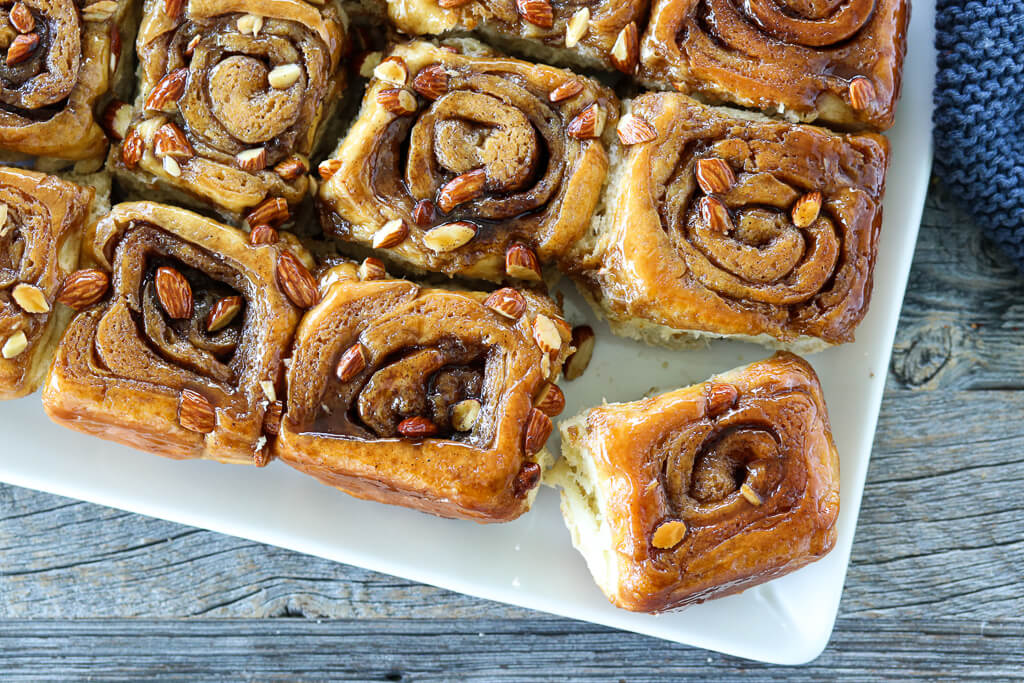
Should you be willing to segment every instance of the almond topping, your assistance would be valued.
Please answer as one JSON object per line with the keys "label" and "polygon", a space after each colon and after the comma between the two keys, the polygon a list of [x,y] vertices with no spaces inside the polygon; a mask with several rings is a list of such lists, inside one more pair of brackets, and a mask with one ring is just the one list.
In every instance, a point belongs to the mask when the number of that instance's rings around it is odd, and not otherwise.
{"label": "almond topping", "polygon": [[729,192],[736,180],[734,173],[728,163],[719,157],[698,159],[695,168],[695,174],[699,187],[707,194],[723,194]]}
{"label": "almond topping", "polygon": [[652,537],[652,544],[655,548],[662,549],[670,549],[678,545],[683,539],[687,531],[687,527],[684,522],[677,520],[669,520],[661,523],[655,530]]}
{"label": "almond topping", "polygon": [[559,85],[549,93],[549,100],[553,103],[559,103],[576,96],[584,90],[584,86],[582,82],[574,78],[570,78]]}
{"label": "almond topping", "polygon": [[305,157],[298,155],[294,155],[285,159],[274,166],[274,171],[284,180],[289,182],[296,179],[306,173],[309,169],[309,165],[308,161]]}
{"label": "almond topping", "polygon": [[398,433],[403,436],[408,438],[419,439],[431,437],[438,433],[438,428],[431,420],[419,416],[415,416],[403,420],[398,424],[397,429]]}
{"label": "almond topping", "polygon": [[109,286],[109,277],[106,272],[95,269],[82,269],[71,273],[65,280],[57,297],[57,302],[77,310],[81,310],[98,302],[105,294]]}
{"label": "almond topping", "polygon": [[8,48],[6,63],[9,66],[13,66],[27,60],[39,44],[39,37],[37,33],[33,32],[31,33],[21,34],[15,37]]}
{"label": "almond topping", "polygon": [[13,222],[9,223],[8,220],[9,208],[6,203],[0,202],[0,237],[4,237],[13,226]]}
{"label": "almond topping", "polygon": [[620,31],[612,48],[610,58],[613,66],[622,73],[632,74],[638,62],[639,54],[639,37],[636,22],[631,22]]}
{"label": "almond topping", "polygon": [[791,214],[794,225],[799,228],[806,228],[811,226],[819,217],[823,199],[822,192],[815,191],[804,195],[799,198],[794,205]]}
{"label": "almond topping", "polygon": [[386,270],[383,262],[373,257],[367,257],[358,268],[358,276],[360,280],[365,281],[381,280],[387,278]]}
{"label": "almond topping", "polygon": [[342,164],[341,159],[326,159],[318,165],[318,173],[323,181],[327,181],[341,168]]}
{"label": "almond topping", "polygon": [[425,232],[422,239],[425,245],[436,253],[452,252],[470,242],[476,234],[476,225],[465,221],[458,221],[440,225]]}
{"label": "almond topping", "polygon": [[416,224],[421,227],[429,226],[433,222],[435,214],[435,206],[429,199],[424,199],[417,202],[413,211],[413,219]]}
{"label": "almond topping", "polygon": [[268,82],[273,88],[281,90],[286,89],[290,87],[297,82],[302,74],[302,68],[297,64],[288,64],[274,67],[268,74]]}
{"label": "almond topping", "polygon": [[221,330],[231,324],[242,308],[244,301],[242,297],[237,295],[223,298],[217,301],[215,305],[211,308],[205,320],[206,330],[212,333]]}
{"label": "almond topping", "polygon": [[119,141],[123,140],[126,135],[132,116],[132,107],[120,100],[114,99],[105,108],[101,118],[101,124],[107,134],[112,140]]}
{"label": "almond topping", "polygon": [[568,21],[566,27],[565,46],[568,48],[574,48],[586,34],[589,29],[591,14],[589,9],[585,7],[576,11]]}
{"label": "almond topping", "polygon": [[36,314],[45,313],[50,310],[50,306],[43,292],[37,286],[23,283],[20,283],[13,288],[12,293],[13,298],[18,305],[27,313]]}
{"label": "almond topping", "polygon": [[250,244],[255,246],[275,244],[279,238],[278,231],[269,225],[257,225],[251,229],[249,237]]}
{"label": "almond topping", "polygon": [[250,226],[261,225],[267,225],[273,227],[278,227],[289,219],[290,213],[287,202],[283,198],[277,197],[273,197],[265,200],[255,207],[246,217],[246,221]]}
{"label": "almond topping", "polygon": [[522,294],[515,289],[506,287],[495,291],[485,299],[484,305],[501,315],[512,320],[516,320],[522,316],[526,309],[527,303]]}
{"label": "almond topping", "polygon": [[184,429],[199,433],[209,433],[214,430],[216,422],[216,415],[213,407],[209,400],[197,392],[190,389],[184,389],[181,393],[179,403],[179,422]]}
{"label": "almond topping", "polygon": [[568,135],[576,139],[583,140],[597,138],[602,135],[606,121],[607,114],[596,102],[586,108],[570,121],[566,129]]}
{"label": "almond topping", "polygon": [[707,386],[706,391],[706,414],[710,417],[715,417],[732,408],[735,404],[738,398],[738,390],[733,385],[727,384],[712,383]]}
{"label": "almond topping", "polygon": [[194,150],[181,129],[174,122],[167,122],[158,128],[154,136],[154,153],[158,158],[171,157],[178,159],[187,159],[194,156]]}
{"label": "almond topping", "polygon": [[538,282],[542,280],[542,274],[536,254],[529,248],[522,244],[516,243],[509,247],[506,252],[505,265],[506,274],[510,277],[523,280]]}
{"label": "almond topping", "polygon": [[474,0],[437,0],[438,6],[443,9],[451,9],[460,7],[465,5]]}
{"label": "almond topping", "polygon": [[394,219],[386,223],[378,230],[375,233],[372,240],[372,245],[374,248],[385,249],[397,246],[407,239],[409,232],[408,228],[403,220],[399,219]]}
{"label": "almond topping", "polygon": [[870,109],[874,106],[876,98],[876,93],[875,88],[870,80],[862,76],[857,76],[850,81],[848,93],[851,105],[855,110],[862,111]]}
{"label": "almond topping", "polygon": [[259,147],[242,151],[236,155],[236,161],[240,169],[250,173],[254,173],[265,170],[267,162],[267,153],[265,147]]}
{"label": "almond topping", "polygon": [[193,55],[195,48],[201,40],[202,36],[201,34],[197,34],[192,38],[186,46],[184,51],[184,55],[189,58]]}
{"label": "almond topping", "polygon": [[236,23],[237,29],[241,34],[251,34],[256,37],[263,26],[264,20],[262,16],[251,14],[245,14],[238,19]]}
{"label": "almond topping", "polygon": [[273,382],[269,380],[261,380],[259,383],[265,397],[271,403],[277,401],[277,396],[276,389]]}
{"label": "almond topping", "polygon": [[472,430],[479,416],[481,409],[481,403],[473,399],[466,399],[455,404],[451,410],[451,417],[452,425],[456,431],[463,432],[468,432]]}
{"label": "almond topping", "polygon": [[185,0],[164,0],[164,12],[169,18],[174,19],[179,17],[185,4]]}
{"label": "almond topping", "polygon": [[117,9],[118,5],[115,0],[99,0],[99,1],[86,6],[81,10],[83,20],[88,21],[104,21],[110,18]]}
{"label": "almond topping", "polygon": [[295,306],[301,309],[310,308],[318,303],[319,297],[316,280],[302,263],[291,251],[283,250],[279,256],[277,266],[277,279],[283,291]]}
{"label": "almond topping", "polygon": [[335,369],[335,373],[340,382],[346,383],[352,380],[364,370],[367,364],[365,350],[361,343],[357,342],[347,349],[342,355]]}
{"label": "almond topping", "polygon": [[523,449],[526,456],[531,457],[539,452],[544,446],[553,429],[553,425],[551,419],[543,412],[535,408],[531,409],[527,418]]}
{"label": "almond topping", "polygon": [[361,77],[368,79],[373,76],[373,71],[381,62],[383,58],[383,53],[379,51],[371,51],[363,54],[359,64],[358,72]]}
{"label": "almond topping", "polygon": [[145,143],[144,139],[137,129],[132,129],[126,137],[123,143],[121,152],[122,160],[126,167],[130,169],[135,168],[144,155],[145,149]]}
{"label": "almond topping", "polygon": [[32,31],[35,27],[35,19],[30,9],[22,2],[17,2],[10,11],[9,18],[12,25],[19,33],[27,33]]}
{"label": "almond topping", "polygon": [[513,482],[513,496],[518,499],[523,499],[534,489],[539,485],[542,477],[542,470],[539,464],[535,462],[528,462],[523,464]]}
{"label": "almond topping", "polygon": [[0,352],[4,359],[11,359],[16,357],[22,353],[28,346],[27,338],[24,331],[19,330],[11,335],[5,342]]}
{"label": "almond topping", "polygon": [[264,434],[274,436],[279,435],[283,412],[283,405],[281,401],[273,401],[268,405],[264,414],[262,427]]}
{"label": "almond topping", "polygon": [[549,0],[516,0],[517,10],[524,20],[542,28],[551,28],[553,25],[553,10]]}
{"label": "almond topping", "polygon": [[486,173],[484,169],[476,169],[456,176],[439,189],[437,196],[436,205],[445,213],[449,213],[459,205],[479,197],[483,192],[486,180]]}
{"label": "almond topping", "polygon": [[372,74],[379,80],[384,82],[403,87],[405,86],[408,78],[408,70],[404,60],[399,57],[388,57],[375,67]]}
{"label": "almond topping", "polygon": [[542,351],[546,353],[556,352],[561,348],[562,340],[558,328],[552,320],[547,315],[539,314],[534,321],[532,331],[534,340]]}
{"label": "almond topping", "polygon": [[622,144],[627,146],[646,143],[653,141],[658,137],[657,132],[653,125],[645,120],[630,113],[621,118],[617,128],[617,132],[619,139]]}
{"label": "almond topping", "polygon": [[434,101],[447,92],[448,88],[448,76],[443,66],[439,64],[434,64],[420,70],[413,80],[413,88],[417,93],[426,98]]}
{"label": "almond topping", "polygon": [[745,483],[741,485],[740,490],[741,495],[751,504],[755,506],[760,506],[763,502],[763,497],[748,484]]}
{"label": "almond topping", "polygon": [[402,116],[410,114],[416,111],[417,107],[417,102],[415,96],[411,94],[408,90],[396,88],[394,89],[386,89],[378,91],[376,98],[378,103],[387,111],[398,116]]}
{"label": "almond topping", "polygon": [[702,196],[699,201],[699,208],[702,221],[707,224],[709,229],[713,232],[723,233],[727,233],[732,230],[733,226],[731,217],[725,204],[715,197],[707,196]]}
{"label": "almond topping", "polygon": [[191,317],[193,310],[193,296],[191,287],[189,282],[180,272],[173,268],[164,266],[157,269],[155,277],[155,286],[158,299],[169,317],[176,319],[185,319]]}
{"label": "almond topping", "polygon": [[552,383],[547,383],[541,389],[534,402],[534,407],[541,411],[552,418],[557,416],[563,412],[565,405],[565,396],[561,389],[556,385]]}
{"label": "almond topping", "polygon": [[177,161],[171,156],[167,156],[163,158],[162,165],[165,172],[169,175],[175,177],[180,177],[182,173],[181,167]]}
{"label": "almond topping", "polygon": [[570,381],[577,379],[583,374],[588,366],[592,356],[596,338],[591,326],[584,325],[573,328],[571,345],[576,349],[566,361],[564,374],[566,379]]}

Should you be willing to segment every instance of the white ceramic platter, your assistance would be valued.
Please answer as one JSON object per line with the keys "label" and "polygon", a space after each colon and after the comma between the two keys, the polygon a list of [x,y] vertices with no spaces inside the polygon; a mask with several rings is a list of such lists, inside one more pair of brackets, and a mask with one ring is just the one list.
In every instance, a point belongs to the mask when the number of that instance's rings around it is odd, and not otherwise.
{"label": "white ceramic platter", "polygon": [[[895,330],[913,254],[931,166],[931,93],[934,81],[933,8],[931,1],[914,7],[898,123],[891,132],[892,156],[871,311],[857,332],[857,342],[810,357],[823,383],[841,459],[841,509],[837,547],[823,561],[742,594],[663,616],[632,614],[610,606],[591,579],[562,522],[555,490],[543,488],[532,511],[513,524],[487,525],[439,519],[408,510],[355,500],[277,462],[262,470],[207,462],[175,462],[83,436],[49,423],[37,396],[0,404],[0,425],[5,436],[0,452],[0,480],[288,548],[473,595],[758,660],[795,665],[815,658],[828,642],[838,608],[851,547]],[[721,343],[700,352],[668,352],[613,338],[605,325],[591,321],[599,336],[593,361],[582,379],[566,384],[567,415],[606,399],[623,401],[703,380],[711,374],[770,355],[767,350],[736,343]],[[575,323],[590,315],[575,296],[567,298],[567,314]]]}

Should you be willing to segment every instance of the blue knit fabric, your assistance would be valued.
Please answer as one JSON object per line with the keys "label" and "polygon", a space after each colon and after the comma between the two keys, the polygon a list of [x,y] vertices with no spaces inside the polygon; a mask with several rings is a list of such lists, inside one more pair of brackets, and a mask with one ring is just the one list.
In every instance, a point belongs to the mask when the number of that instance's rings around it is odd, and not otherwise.
{"label": "blue knit fabric", "polygon": [[935,95],[935,173],[957,200],[998,243],[1024,268],[1024,99],[1024,0],[937,0],[936,38],[938,67]]}

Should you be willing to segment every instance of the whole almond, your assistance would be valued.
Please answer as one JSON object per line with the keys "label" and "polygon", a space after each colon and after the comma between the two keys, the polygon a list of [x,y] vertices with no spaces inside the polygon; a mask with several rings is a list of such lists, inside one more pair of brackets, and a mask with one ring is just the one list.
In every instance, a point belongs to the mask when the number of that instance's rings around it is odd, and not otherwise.
{"label": "whole almond", "polygon": [[360,374],[365,368],[367,364],[365,350],[362,344],[357,342],[347,349],[342,355],[335,369],[335,373],[340,382],[346,383],[350,381]]}
{"label": "whole almond", "polygon": [[598,138],[602,135],[607,117],[605,110],[595,102],[586,108],[570,121],[566,129],[568,136],[581,140]]}
{"label": "whole almond", "polygon": [[736,177],[731,167],[725,160],[715,157],[699,159],[695,166],[695,174],[699,187],[707,194],[726,194],[736,182]]}
{"label": "whole almond", "polygon": [[620,31],[612,48],[610,58],[612,65],[618,70],[627,74],[632,74],[636,67],[639,59],[639,35],[637,26],[635,22],[631,22]]}
{"label": "whole almond", "polygon": [[591,327],[587,325],[573,327],[571,345],[576,349],[566,360],[564,372],[565,378],[570,381],[577,379],[584,374],[592,357],[596,339],[595,334]]}
{"label": "whole almond", "polygon": [[264,245],[270,245],[276,243],[279,239],[278,231],[273,226],[265,225],[257,225],[251,229],[249,236],[249,243],[255,246]]}
{"label": "whole almond", "polygon": [[876,98],[876,93],[875,88],[870,80],[862,76],[858,76],[852,79],[848,87],[849,97],[851,105],[855,110],[862,111],[870,109],[874,106]]}
{"label": "whole almond", "polygon": [[6,59],[7,66],[13,66],[22,62],[28,59],[39,44],[39,35],[34,32],[16,35],[8,48]]}
{"label": "whole almond", "polygon": [[531,457],[539,452],[544,446],[553,429],[553,425],[551,420],[545,413],[538,409],[532,408],[529,413],[526,422],[523,447],[526,456]]}
{"label": "whole almond", "polygon": [[376,98],[379,105],[389,112],[397,116],[404,116],[415,112],[417,108],[417,102],[415,97],[407,90],[403,88],[391,88],[378,91]]}
{"label": "whole almond", "polygon": [[811,226],[819,217],[823,199],[822,193],[817,191],[806,194],[800,197],[793,206],[791,214],[794,225],[800,228],[806,228]]}
{"label": "whole almond", "polygon": [[724,234],[732,230],[733,226],[731,217],[727,208],[723,202],[715,197],[707,196],[702,196],[699,201],[699,205],[701,220],[705,223],[711,231]]}
{"label": "whole almond", "polygon": [[216,332],[228,326],[235,318],[242,309],[244,302],[242,297],[236,295],[223,298],[217,301],[213,307],[209,311],[205,320],[205,325],[208,332]]}
{"label": "whole almond", "polygon": [[101,124],[105,132],[112,140],[119,141],[123,140],[127,132],[133,112],[131,106],[120,100],[113,99],[105,108],[101,117]]}
{"label": "whole almond", "polygon": [[409,232],[408,228],[403,220],[399,219],[394,219],[386,223],[373,234],[372,245],[374,248],[385,249],[392,248],[404,242],[408,236]]}
{"label": "whole almond", "polygon": [[210,401],[196,391],[189,389],[183,389],[179,401],[179,422],[184,429],[199,433],[209,433],[214,430],[216,423],[216,416],[215,411]]}
{"label": "whole almond", "polygon": [[470,242],[476,234],[476,226],[466,221],[459,221],[440,225],[427,231],[423,235],[423,242],[428,248],[437,253],[443,253],[453,251]]}
{"label": "whole almond", "polygon": [[267,225],[273,227],[278,227],[290,218],[290,212],[288,206],[287,201],[279,197],[271,197],[262,202],[246,215],[246,221],[250,226],[261,225]]}
{"label": "whole almond", "polygon": [[50,306],[44,293],[37,286],[24,283],[19,283],[12,290],[11,294],[16,303],[26,312],[32,314],[38,314],[45,313],[50,311]]}
{"label": "whole almond", "polygon": [[534,407],[543,412],[550,417],[555,417],[562,413],[565,407],[565,396],[561,389],[556,385],[552,383],[546,383],[541,389],[534,401]]}
{"label": "whole almond", "polygon": [[715,417],[732,408],[738,399],[738,390],[732,384],[712,383],[706,387],[706,413],[708,417]]}
{"label": "whole almond", "polygon": [[521,293],[512,288],[506,287],[497,290],[488,296],[484,301],[484,305],[501,315],[512,320],[516,320],[520,318],[525,311],[527,306],[527,302]]}
{"label": "whole almond", "polygon": [[155,286],[158,299],[168,316],[174,319],[185,319],[192,316],[194,301],[191,286],[187,279],[176,269],[164,266],[157,269],[155,277]]}
{"label": "whole almond", "polygon": [[126,167],[130,169],[134,169],[142,158],[145,151],[145,140],[138,130],[133,128],[127,135],[123,143],[121,152],[122,160]]}
{"label": "whole almond", "polygon": [[148,111],[170,111],[184,93],[188,72],[188,68],[182,67],[174,70],[164,76],[154,87],[145,101],[144,108]]}
{"label": "whole almond", "polygon": [[412,86],[415,91],[422,96],[431,100],[435,100],[447,92],[448,88],[448,75],[444,67],[440,64],[432,64],[420,70],[414,78]]}
{"label": "whole almond", "polygon": [[557,327],[553,321],[547,316],[543,314],[539,314],[535,319],[532,328],[532,332],[534,340],[542,351],[546,353],[556,352],[561,348],[562,342],[561,336]]}
{"label": "whole almond", "polygon": [[551,28],[553,25],[553,10],[549,0],[516,0],[517,10],[524,20],[530,23],[543,28]]}
{"label": "whole almond", "polygon": [[655,548],[662,549],[670,549],[678,545],[684,539],[687,529],[686,524],[679,520],[670,520],[661,523],[655,530],[652,536],[652,544]]}
{"label": "whole almond", "polygon": [[408,438],[417,439],[427,438],[435,435],[439,432],[437,426],[430,420],[424,417],[416,416],[402,420],[397,427],[398,434]]}
{"label": "whole almond", "polygon": [[385,266],[383,262],[373,257],[367,257],[360,265],[358,271],[359,280],[368,281],[381,280],[387,277]]}
{"label": "whole almond", "polygon": [[449,213],[458,206],[479,197],[483,192],[486,181],[486,173],[484,169],[476,169],[456,176],[439,189],[436,200],[436,205],[443,213]]}
{"label": "whole almond", "polygon": [[176,159],[187,159],[194,156],[194,150],[181,129],[174,122],[166,122],[158,128],[154,136],[154,154],[159,158],[170,157]]}
{"label": "whole almond", "polygon": [[536,254],[528,247],[520,243],[516,243],[507,248],[505,260],[505,273],[510,277],[523,280],[538,282],[542,280],[542,274]]}
{"label": "whole almond", "polygon": [[479,401],[472,399],[466,399],[455,404],[451,410],[451,417],[452,425],[458,432],[467,432],[471,431],[478,419],[481,409],[481,405]]}
{"label": "whole almond", "polygon": [[559,103],[576,96],[584,90],[584,86],[582,82],[574,78],[570,78],[563,82],[551,91],[548,97],[550,102],[555,103]]}
{"label": "whole almond", "polygon": [[656,140],[658,136],[656,130],[652,124],[641,118],[630,113],[628,113],[621,118],[617,128],[617,134],[621,143],[628,146],[646,143]]}
{"label": "whole almond", "polygon": [[530,491],[534,489],[540,484],[542,477],[542,470],[539,464],[535,462],[527,462],[522,465],[513,482],[513,496],[518,499],[526,498]]}
{"label": "whole almond", "polygon": [[428,199],[424,199],[418,201],[414,207],[413,212],[413,219],[417,226],[424,227],[428,226],[433,222],[435,215],[435,205]]}
{"label": "whole almond", "polygon": [[309,168],[308,160],[299,155],[293,155],[274,165],[274,171],[284,180],[289,182],[296,179],[308,172]]}
{"label": "whole almond", "polygon": [[22,2],[16,2],[10,11],[9,19],[13,27],[20,33],[30,33],[35,27],[35,19],[30,9]]}
{"label": "whole almond", "polygon": [[283,250],[278,258],[277,269],[277,278],[281,288],[294,305],[301,309],[310,308],[318,303],[319,297],[316,280],[302,262],[288,250]]}
{"label": "whole almond", "polygon": [[109,285],[109,277],[106,272],[96,269],[81,269],[70,274],[65,280],[57,297],[57,302],[75,309],[80,310],[92,305],[99,301],[107,292]]}

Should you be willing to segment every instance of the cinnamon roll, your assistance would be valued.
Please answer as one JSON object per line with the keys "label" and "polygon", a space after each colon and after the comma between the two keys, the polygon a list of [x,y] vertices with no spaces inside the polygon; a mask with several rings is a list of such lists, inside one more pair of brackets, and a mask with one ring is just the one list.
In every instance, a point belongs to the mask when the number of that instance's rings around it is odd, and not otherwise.
{"label": "cinnamon roll", "polygon": [[32,155],[69,160],[101,159],[107,150],[107,139],[94,113],[115,91],[126,87],[131,74],[131,59],[121,60],[122,44],[132,40],[136,20],[134,6],[130,0],[17,0],[0,6],[0,47],[4,55],[0,62],[0,150],[4,150],[3,158],[10,160]]}
{"label": "cinnamon roll", "polygon": [[386,0],[389,19],[402,32],[412,35],[436,35],[475,30],[498,44],[506,44],[540,59],[600,68],[616,69],[632,74],[638,63],[638,25],[646,16],[649,0],[467,0],[463,2],[447,0]]}
{"label": "cinnamon roll", "polygon": [[883,130],[893,125],[894,107],[899,96],[909,14],[909,0],[848,0],[844,2],[801,2],[787,0],[656,0],[642,44],[640,76],[645,80],[703,96],[717,102],[731,102],[807,121],[816,120],[849,127]]}
{"label": "cinnamon roll", "polygon": [[320,211],[325,231],[343,240],[380,249],[380,257],[416,272],[428,271],[498,281],[509,279],[540,280],[540,264],[557,261],[585,231],[598,200],[608,164],[606,147],[614,135],[618,105],[613,93],[595,82],[563,70],[494,55],[478,42],[465,40],[443,48],[423,41],[400,45],[376,67],[358,117],[332,157],[321,164]]}
{"label": "cinnamon roll", "polygon": [[819,383],[811,366],[792,354],[780,353],[769,359],[714,377],[708,382],[632,403],[608,404],[588,410],[561,425],[563,457],[548,478],[562,487],[562,511],[573,538],[601,589],[614,605],[633,611],[659,612],[733,594],[795,570],[826,555],[835,544],[839,499],[839,464]]}
{"label": "cinnamon roll", "polygon": [[343,73],[339,66],[346,44],[346,17],[337,0],[317,4],[295,0],[146,0],[144,18],[137,43],[141,83],[135,106],[111,117],[121,123],[113,134],[123,140],[111,151],[111,164],[123,181],[150,197],[155,186],[165,190],[169,198],[199,206],[212,205],[228,221],[257,214],[250,224],[269,217],[274,227],[289,217],[288,206],[298,203],[309,191],[309,160],[326,116],[335,109],[342,89]]}
{"label": "cinnamon roll", "polygon": [[82,234],[94,195],[94,189],[79,186],[56,177],[16,168],[0,168],[0,399],[18,398],[35,391],[42,381],[56,345],[70,318],[71,309],[58,303],[61,286],[66,276],[77,268]]}
{"label": "cinnamon roll", "polygon": [[854,339],[854,329],[868,310],[881,216],[881,206],[888,151],[887,141],[879,135],[838,135],[812,126],[777,122],[743,112],[705,107],[680,94],[664,93],[639,96],[618,129],[626,150],[606,194],[587,255],[577,257],[575,276],[587,295],[595,300],[616,333],[668,346],[686,345],[699,336],[737,336],[765,344],[809,351]]}
{"label": "cinnamon roll", "polygon": [[[83,249],[83,267],[63,285],[70,304],[79,309],[61,342],[43,393],[44,408],[53,420],[73,429],[172,458],[209,458],[232,463],[264,464],[268,458],[267,438],[284,399],[283,363],[302,310],[317,302],[315,281],[292,246],[285,248],[282,242],[253,244],[245,233],[181,209],[148,202],[119,204],[91,229]],[[90,278],[103,280],[104,287],[92,287]]]}
{"label": "cinnamon roll", "polygon": [[404,280],[370,279],[384,274],[367,272],[363,263],[360,282],[351,267],[339,266],[325,274],[324,300],[307,314],[298,328],[288,378],[288,404],[274,448],[276,458],[358,498],[405,506],[438,515],[487,522],[511,521],[528,509],[549,457],[543,446],[552,428],[551,418],[562,410],[565,397],[554,383],[569,350],[570,330],[549,298],[505,287],[492,294],[423,288]]}

